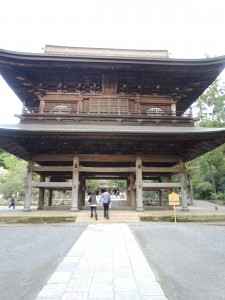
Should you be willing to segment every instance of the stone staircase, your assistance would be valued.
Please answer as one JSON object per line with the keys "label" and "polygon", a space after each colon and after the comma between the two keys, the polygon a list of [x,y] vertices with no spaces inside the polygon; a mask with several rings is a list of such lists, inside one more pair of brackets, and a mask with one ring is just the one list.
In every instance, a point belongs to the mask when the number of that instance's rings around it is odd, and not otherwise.
{"label": "stone staircase", "polygon": [[98,210],[98,220],[95,220],[95,217],[91,218],[90,215],[90,211],[88,210],[84,210],[79,212],[76,214],[76,223],[84,223],[88,224],[95,223],[93,224],[100,223],[105,223],[103,224],[112,223],[129,223],[140,222],[140,218],[138,213],[135,211],[112,210],[110,210],[109,215],[109,219],[105,219],[103,214],[103,210]]}

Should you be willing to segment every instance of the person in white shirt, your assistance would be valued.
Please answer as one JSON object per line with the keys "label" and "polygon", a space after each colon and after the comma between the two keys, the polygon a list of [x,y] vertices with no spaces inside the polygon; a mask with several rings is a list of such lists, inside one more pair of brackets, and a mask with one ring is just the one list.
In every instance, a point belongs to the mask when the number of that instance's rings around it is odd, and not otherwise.
{"label": "person in white shirt", "polygon": [[107,189],[105,189],[102,195],[103,206],[104,210],[104,218],[110,219],[109,218],[109,206],[111,201],[111,197],[109,191],[108,193]]}

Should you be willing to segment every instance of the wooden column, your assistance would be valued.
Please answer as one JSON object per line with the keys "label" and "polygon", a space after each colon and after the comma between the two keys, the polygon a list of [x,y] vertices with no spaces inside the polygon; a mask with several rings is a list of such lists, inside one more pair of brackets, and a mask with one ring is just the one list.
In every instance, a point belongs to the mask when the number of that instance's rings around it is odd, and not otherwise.
{"label": "wooden column", "polygon": [[171,106],[171,111],[173,116],[176,116],[176,105],[174,102]]}
{"label": "wooden column", "polygon": [[52,206],[52,202],[53,190],[51,189],[49,190],[48,201],[48,206]]}
{"label": "wooden column", "polygon": [[33,162],[31,159],[29,162],[28,160],[27,170],[27,174],[26,183],[25,188],[26,186],[25,197],[24,207],[23,211],[25,212],[29,212],[31,211],[30,206],[31,202],[32,190],[32,184],[33,166]]}
{"label": "wooden column", "polygon": [[135,179],[133,175],[134,174],[131,174],[130,179],[130,203],[131,209],[135,209],[136,205],[136,197],[134,187],[135,183]]}
{"label": "wooden column", "polygon": [[142,162],[141,157],[136,157],[136,211],[144,211],[143,206],[142,189]]}
{"label": "wooden column", "polygon": [[84,176],[83,178],[82,193],[82,206],[85,206],[85,196],[86,190],[85,189],[85,185],[86,181]]}
{"label": "wooden column", "polygon": [[[167,190],[167,194],[166,205],[169,205],[169,197],[168,199],[169,194],[174,190],[172,188],[168,188]],[[168,183],[172,183],[172,176],[173,175],[169,174],[167,176],[167,181]]]}
{"label": "wooden column", "polygon": [[[159,205],[162,206],[163,206],[163,195],[162,190],[160,190],[158,191],[159,201]],[[160,184],[162,182],[162,178],[160,178],[159,180]]]}
{"label": "wooden column", "polygon": [[26,106],[25,108],[25,102],[23,102],[22,109],[22,114],[25,114],[25,110]]}
{"label": "wooden column", "polygon": [[126,205],[130,206],[131,205],[130,190],[131,189],[130,186],[130,179],[127,179],[127,187],[126,191],[127,195],[127,202],[126,200],[127,204]]}
{"label": "wooden column", "polygon": [[85,196],[83,190],[84,192],[84,189],[85,181],[83,176],[80,176],[79,180],[80,184],[79,183],[78,198],[78,207],[79,209],[83,209],[83,207],[85,204]]}
{"label": "wooden column", "polygon": [[163,199],[162,194],[163,196],[162,190],[159,190],[159,205],[162,206],[163,206]]}
{"label": "wooden column", "polygon": [[40,102],[40,112],[43,113],[45,107],[45,103],[44,99],[41,99]]}
{"label": "wooden column", "polygon": [[[38,205],[37,210],[42,210],[44,205],[44,199],[45,189],[43,188],[39,188],[39,194]],[[45,176],[41,175],[40,178],[40,182],[45,182]]]}
{"label": "wooden column", "polygon": [[72,196],[71,207],[71,211],[79,211],[78,206],[78,200],[79,182],[79,157],[77,156],[75,156],[73,160],[73,171],[72,188]]}
{"label": "wooden column", "polygon": [[180,169],[181,185],[181,197],[182,211],[189,211],[188,207],[187,198],[186,181],[186,176],[185,165],[181,158],[180,160]]}

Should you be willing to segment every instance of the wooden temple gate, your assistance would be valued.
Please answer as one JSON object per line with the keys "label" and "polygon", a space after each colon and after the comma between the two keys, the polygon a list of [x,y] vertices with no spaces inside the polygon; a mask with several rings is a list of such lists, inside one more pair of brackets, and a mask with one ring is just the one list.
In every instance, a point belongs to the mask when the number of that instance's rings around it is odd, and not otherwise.
{"label": "wooden temple gate", "polygon": [[[187,201],[186,186],[185,169],[183,161],[178,156],[162,156],[158,155],[146,156],[133,156],[129,155],[125,156],[113,155],[74,155],[76,156],[69,155],[65,156],[61,155],[50,156],[46,155],[36,155],[28,163],[28,169],[26,189],[25,204],[24,210],[29,212],[32,196],[32,188],[39,188],[39,194],[38,209],[43,209],[45,190],[49,190],[48,206],[52,206],[52,191],[57,190],[72,190],[71,211],[77,211],[85,205],[85,180],[88,178],[94,178],[100,176],[107,178],[112,175],[119,179],[126,179],[128,183],[127,194],[127,205],[132,209],[136,209],[136,211],[143,211],[143,201],[142,192],[145,190],[155,190],[160,191],[160,205],[162,205],[162,197],[161,189],[167,189],[180,188],[182,197],[182,210],[188,210]],[[172,167],[146,167],[145,162],[158,162],[168,162],[175,165]],[[171,180],[173,174],[180,174],[180,182],[173,183]],[[40,174],[40,181],[33,181],[33,173]],[[120,167],[111,167],[107,166],[108,163],[113,164],[119,163]],[[45,161],[52,164],[49,166],[43,166],[39,164]],[[156,178],[158,182],[145,183],[144,180],[152,180]],[[60,162],[66,163],[69,166],[60,166]],[[60,178],[60,181],[52,181],[58,178]],[[100,166],[97,164],[104,162]],[[55,175],[60,173],[60,176]],[[94,164],[98,166],[92,166]]]}
{"label": "wooden temple gate", "polygon": [[[71,211],[77,211],[85,205],[85,180],[92,178],[114,178],[128,180],[128,204],[131,209],[143,210],[142,192],[146,190],[159,191],[161,205],[162,203],[162,190],[177,188],[181,190],[182,210],[188,210],[187,201],[185,163],[225,143],[225,128],[195,128],[195,119],[191,112],[191,106],[219,75],[225,66],[225,56],[221,57],[190,60],[169,58],[167,50],[131,50],[46,46],[45,53],[41,54],[19,53],[0,49],[0,70],[2,76],[20,99],[23,104],[22,114],[17,115],[21,123],[14,125],[0,125],[0,148],[28,162],[28,168],[24,211],[30,211],[32,188],[39,188],[39,198],[38,209],[43,209],[46,189],[49,191],[48,206],[52,205],[53,190],[72,190]],[[172,182],[172,176],[179,174],[180,182]],[[39,175],[39,181],[33,181],[34,173]]]}

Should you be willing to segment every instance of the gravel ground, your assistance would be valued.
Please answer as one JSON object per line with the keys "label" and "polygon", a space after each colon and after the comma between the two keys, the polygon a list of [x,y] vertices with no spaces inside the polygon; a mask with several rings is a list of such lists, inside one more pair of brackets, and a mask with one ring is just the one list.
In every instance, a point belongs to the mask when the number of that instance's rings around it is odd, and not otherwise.
{"label": "gravel ground", "polygon": [[82,233],[86,227],[85,225],[79,225],[72,223],[67,223],[65,224],[24,225],[0,225],[0,232],[1,243],[0,250],[0,300],[30,300],[35,299],[39,292],[46,283],[48,279],[55,270],[64,257],[69,251],[72,246]]}
{"label": "gravel ground", "polygon": [[[144,222],[139,224],[134,223],[129,225],[141,247],[158,279],[166,295],[169,300],[225,300],[225,226],[212,226],[204,224],[184,223],[152,223]],[[86,227],[86,225],[69,223],[63,224],[9,225],[0,225],[0,232],[1,241],[0,252],[0,300],[31,300],[35,299],[39,292],[46,283],[48,279]]]}
{"label": "gravel ground", "polygon": [[155,273],[160,282],[161,286],[169,300],[210,300],[214,299],[219,300],[225,299],[225,226],[212,226],[204,224],[182,223],[146,223],[148,222],[137,225],[129,225],[148,260],[150,265]]}

